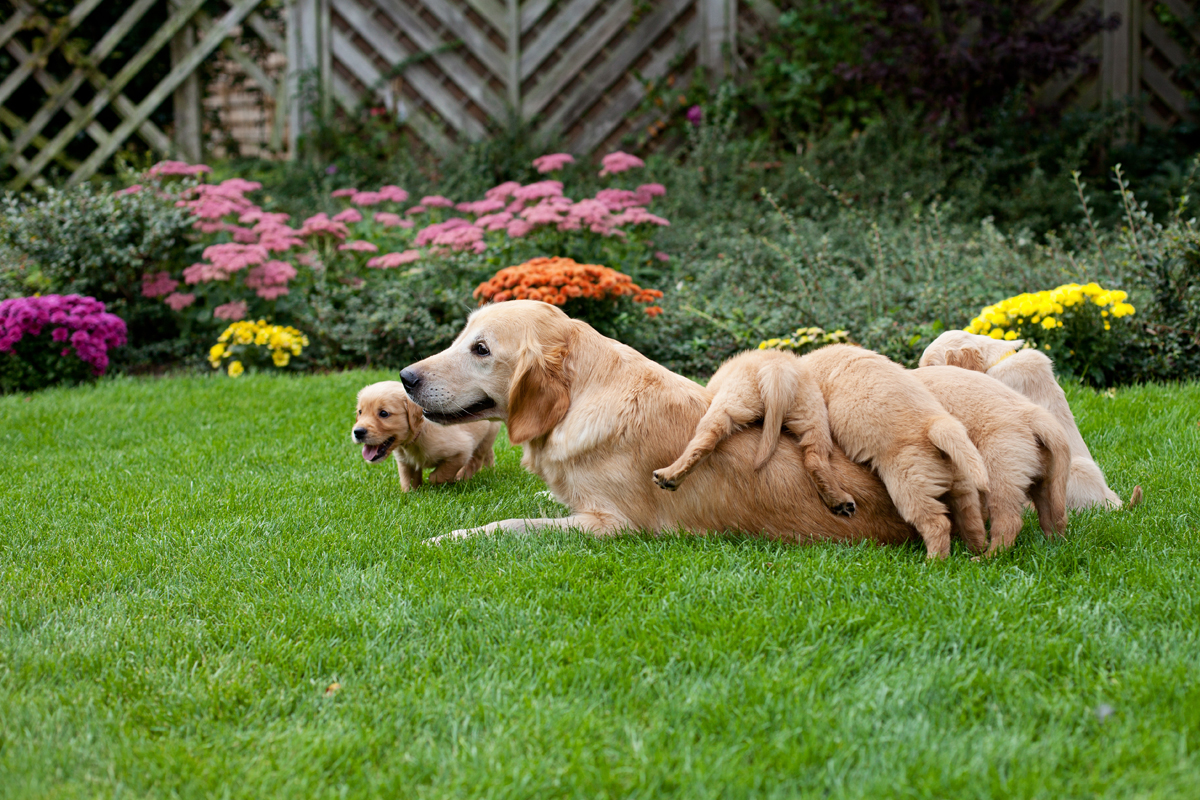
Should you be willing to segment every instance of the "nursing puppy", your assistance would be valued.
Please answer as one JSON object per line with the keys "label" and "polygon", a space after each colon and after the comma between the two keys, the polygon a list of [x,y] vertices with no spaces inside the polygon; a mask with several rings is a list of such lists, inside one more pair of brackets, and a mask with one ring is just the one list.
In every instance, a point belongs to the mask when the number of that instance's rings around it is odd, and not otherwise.
{"label": "nursing puppy", "polygon": [[[987,374],[1049,411],[1061,425],[1070,446],[1072,458],[1066,501],[1069,509],[1081,509],[1099,506],[1115,509],[1122,507],[1121,498],[1107,486],[1105,478],[1092,456],[1080,433],[1063,391],[1055,378],[1052,360],[1037,349],[1020,349],[1024,343],[1021,339],[1007,341],[961,331],[946,331],[927,347],[920,360],[919,366],[951,365]],[[1140,487],[1134,490],[1133,505],[1141,499]]]}
{"label": "nursing puppy", "polygon": [[819,387],[794,355],[774,350],[752,350],[729,359],[713,375],[707,386],[714,394],[712,403],[697,427],[695,434],[680,457],[669,466],[653,473],[654,482],[663,489],[675,490],[691,471],[734,431],[761,420],[763,428],[753,468],[760,469],[775,452],[783,425],[798,438],[805,466],[824,504],[837,515],[852,516],[855,510],[854,500],[839,484],[828,463],[833,447],[825,402]]}
{"label": "nursing puppy", "polygon": [[735,531],[793,542],[825,540],[900,543],[916,540],[916,533],[897,513],[883,485],[870,470],[851,461],[835,446],[830,463],[839,483],[855,498],[857,511],[852,519],[828,513],[804,467],[798,444],[790,437],[781,438],[774,456],[757,471],[753,467],[762,431],[754,426],[736,432],[696,468],[677,492],[662,492],[652,480],[652,471],[681,454],[713,399],[710,390],[671,371],[545,302],[514,300],[487,306],[471,314],[463,331],[446,350],[400,372],[410,397],[422,406],[428,419],[449,424],[485,419],[506,420],[510,440],[524,446],[523,465],[545,481],[554,498],[572,510],[565,518],[511,519],[437,536],[432,542],[505,530],[520,533],[544,529],[581,529],[603,537],[623,530],[712,532]]}
{"label": "nursing puppy", "polygon": [[1067,524],[1066,493],[1071,461],[1070,445],[1061,426],[1048,411],[987,375],[950,366],[917,368],[913,373],[954,417],[962,422],[984,461],[989,476],[989,490],[985,501],[990,519],[991,542],[987,552],[988,556],[1012,546],[1023,525],[1022,510],[1027,500],[1037,509],[1040,527],[1048,537],[1064,533]]}
{"label": "nursing puppy", "polygon": [[902,517],[916,528],[926,544],[928,558],[948,556],[952,523],[940,498],[946,494],[959,530],[971,552],[982,552],[988,545],[981,512],[980,493],[988,491],[988,471],[962,423],[949,414],[919,380],[907,370],[878,353],[850,345],[830,345],[800,358],[801,365],[812,374],[823,394],[834,440],[851,459],[874,466]]}
{"label": "nursing puppy", "polygon": [[394,452],[402,490],[406,492],[423,484],[423,469],[433,469],[428,482],[435,484],[465,480],[482,468],[494,464],[493,445],[500,427],[499,423],[484,421],[448,428],[426,420],[420,407],[409,399],[401,382],[385,381],[366,386],[358,393],[356,421],[352,433],[352,440],[363,445],[363,458],[370,463],[380,463]]}

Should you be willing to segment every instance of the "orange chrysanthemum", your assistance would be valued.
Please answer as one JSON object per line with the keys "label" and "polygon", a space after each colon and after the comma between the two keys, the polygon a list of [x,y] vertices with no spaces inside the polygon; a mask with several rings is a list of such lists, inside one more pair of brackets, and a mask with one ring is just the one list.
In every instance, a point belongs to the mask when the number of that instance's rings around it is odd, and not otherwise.
{"label": "orange chrysanthemum", "polygon": [[[645,289],[633,283],[630,276],[601,265],[579,264],[572,259],[559,257],[542,257],[498,271],[495,276],[477,287],[473,294],[481,303],[523,299],[539,300],[561,306],[574,297],[601,300],[612,297],[629,296],[636,303],[652,303],[664,295],[660,290]],[[663,312],[657,305],[644,309],[652,317]]]}

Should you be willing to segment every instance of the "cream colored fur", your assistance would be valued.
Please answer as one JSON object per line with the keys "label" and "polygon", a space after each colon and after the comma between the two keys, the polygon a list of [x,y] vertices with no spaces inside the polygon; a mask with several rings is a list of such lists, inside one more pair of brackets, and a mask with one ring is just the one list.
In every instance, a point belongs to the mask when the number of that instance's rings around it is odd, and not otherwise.
{"label": "cream colored fur", "polygon": [[572,510],[566,518],[512,519],[436,537],[435,541],[503,530],[516,532],[571,527],[606,536],[622,530],[711,532],[738,531],[794,542],[826,540],[898,543],[914,540],[916,532],[898,515],[878,477],[834,448],[829,464],[840,483],[857,501],[857,514],[850,519],[828,513],[804,467],[800,446],[789,436],[780,440],[774,456],[759,470],[753,468],[762,430],[754,426],[734,433],[694,470],[677,492],[662,492],[653,482],[651,472],[683,451],[712,400],[712,393],[546,304],[534,301],[509,301],[474,311],[461,334],[449,348],[404,370],[411,396],[432,420],[459,421],[487,418],[507,421],[510,440],[524,445],[523,465],[545,481],[554,497]]}
{"label": "cream colored fur", "polygon": [[1052,360],[1036,349],[1022,349],[1023,340],[1005,341],[963,331],[947,331],[927,347],[920,360],[920,366],[951,365],[985,373],[1049,411],[1061,425],[1070,445],[1072,460],[1067,489],[1067,506],[1073,510],[1099,506],[1116,509],[1122,506],[1121,498],[1107,486],[1105,478],[1092,456],[1080,433],[1062,388],[1055,379]]}
{"label": "cream colored fur", "polygon": [[834,441],[856,462],[870,464],[880,476],[901,516],[918,530],[926,544],[928,557],[948,556],[952,523],[940,498],[947,494],[951,511],[967,546],[974,552],[982,552],[988,545],[981,512],[980,493],[988,491],[988,471],[962,424],[947,412],[923,384],[906,369],[877,353],[852,345],[830,345],[802,357],[799,362],[815,379],[824,397]]}
{"label": "cream colored fur", "polygon": [[406,492],[423,484],[423,470],[430,469],[429,483],[436,484],[466,480],[480,469],[494,464],[493,445],[500,428],[499,422],[482,421],[454,427],[446,427],[425,419],[419,406],[408,398],[401,383],[396,381],[384,381],[364,387],[358,394],[356,420],[351,436],[354,441],[367,447],[376,447],[384,443],[386,449],[374,460],[383,462],[390,453],[395,455],[402,490]]}
{"label": "cream colored fur", "polygon": [[754,463],[755,469],[760,469],[770,459],[777,447],[781,430],[784,426],[798,438],[805,466],[824,504],[835,513],[850,516],[856,511],[853,498],[841,487],[828,464],[833,447],[825,402],[819,387],[794,355],[774,350],[752,350],[731,358],[719,368],[707,384],[714,397],[685,450],[674,463],[653,473],[654,482],[663,489],[675,490],[691,471],[732,433],[761,420],[763,429]]}
{"label": "cream colored fur", "polygon": [[1023,525],[1022,510],[1026,501],[1032,502],[1038,513],[1040,526],[1048,537],[1064,533],[1067,524],[1066,493],[1071,463],[1070,445],[1061,426],[1048,411],[987,375],[950,366],[921,367],[913,373],[954,417],[962,422],[984,461],[989,474],[989,491],[985,500],[990,520],[989,555],[1012,546]]}

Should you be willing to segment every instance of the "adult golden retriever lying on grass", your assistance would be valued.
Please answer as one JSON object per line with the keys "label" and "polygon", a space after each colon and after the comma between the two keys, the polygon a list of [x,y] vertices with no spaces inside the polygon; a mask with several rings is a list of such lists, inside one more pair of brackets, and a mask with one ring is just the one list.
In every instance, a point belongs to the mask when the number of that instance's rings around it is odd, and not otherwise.
{"label": "adult golden retriever lying on grass", "polygon": [[795,542],[827,540],[899,543],[917,539],[917,533],[899,516],[879,478],[834,448],[829,464],[843,487],[856,499],[857,513],[852,519],[829,514],[805,468],[798,443],[784,436],[774,456],[759,470],[753,469],[762,429],[754,426],[735,433],[674,492],[664,492],[653,483],[652,472],[681,454],[713,398],[709,390],[658,365],[629,347],[605,337],[551,305],[535,301],[508,301],[475,311],[454,343],[445,351],[406,368],[400,375],[407,391],[429,419],[443,424],[485,419],[506,420],[511,442],[524,444],[523,465],[546,482],[554,496],[573,511],[567,518],[509,519],[473,529],[456,531],[434,540],[494,532],[574,527],[604,536],[625,529],[656,532],[679,529],[695,532],[734,530]]}

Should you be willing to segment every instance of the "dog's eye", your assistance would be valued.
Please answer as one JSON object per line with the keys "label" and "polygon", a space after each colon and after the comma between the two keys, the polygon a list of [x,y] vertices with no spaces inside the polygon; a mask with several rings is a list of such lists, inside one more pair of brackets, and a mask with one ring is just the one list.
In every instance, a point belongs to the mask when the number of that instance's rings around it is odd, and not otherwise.
{"label": "dog's eye", "polygon": [[474,343],[471,349],[471,352],[478,356],[486,356],[490,355],[490,351],[485,343],[481,341]]}
{"label": "dog's eye", "polygon": [[386,418],[390,416],[389,412],[385,410],[380,410],[377,415],[381,418]]}

